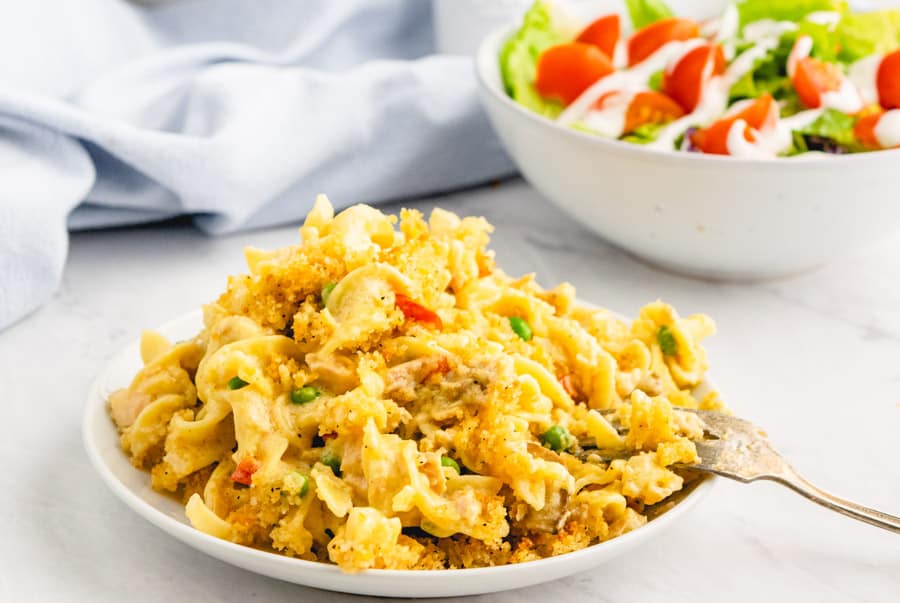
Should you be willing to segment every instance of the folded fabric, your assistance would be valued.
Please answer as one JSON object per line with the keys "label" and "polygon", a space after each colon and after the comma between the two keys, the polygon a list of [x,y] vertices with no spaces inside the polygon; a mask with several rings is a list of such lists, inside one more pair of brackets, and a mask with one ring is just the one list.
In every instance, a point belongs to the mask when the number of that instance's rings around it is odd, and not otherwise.
{"label": "folded fabric", "polygon": [[81,0],[77,3],[33,0],[0,6],[0,330],[47,300],[58,284],[65,259],[68,230],[139,223],[188,214],[202,230],[215,234],[300,220],[318,192],[327,192],[337,206],[385,201],[476,184],[514,171],[478,106],[472,66],[467,58],[433,55],[428,2],[421,0],[276,1],[272,0],[183,0],[150,9],[119,0]]}

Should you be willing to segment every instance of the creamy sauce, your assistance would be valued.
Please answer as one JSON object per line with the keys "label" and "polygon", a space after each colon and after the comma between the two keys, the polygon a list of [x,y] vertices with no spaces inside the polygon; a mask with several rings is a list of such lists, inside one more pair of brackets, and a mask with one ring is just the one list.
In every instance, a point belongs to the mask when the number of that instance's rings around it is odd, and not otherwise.
{"label": "creamy sauce", "polygon": [[[561,113],[557,121],[564,126],[579,122],[600,135],[619,139],[624,132],[628,108],[636,93],[648,90],[649,77],[663,68],[668,75],[684,56],[711,39],[722,44],[730,64],[722,75],[712,76],[713,61],[707,64],[700,101],[694,111],[666,125],[646,147],[663,150],[674,150],[674,144],[690,127],[707,125],[718,119],[733,116],[754,101],[741,101],[728,108],[728,98],[731,87],[755,67],[756,62],[777,47],[783,34],[797,29],[796,23],[766,19],[751,23],[743,28],[742,39],[754,44],[735,58],[733,43],[739,33],[739,15],[734,5],[730,5],[720,18],[702,23],[703,38],[669,42],[639,64],[627,69],[627,48],[624,40],[619,40],[612,60],[618,70],[593,84]],[[747,125],[744,119],[737,119],[729,130],[726,144],[730,154],[738,157],[773,158],[789,150],[792,144],[792,132],[814,122],[827,107],[847,113],[856,113],[866,104],[877,102],[876,74],[882,57],[869,57],[854,64],[838,90],[822,93],[822,108],[802,112],[780,120],[773,110],[773,119],[759,131],[753,130],[755,141],[747,141],[744,135]],[[876,127],[876,136],[884,147],[900,146],[900,110],[886,112]],[[809,35],[799,37],[789,56],[787,70],[793,76],[798,60],[811,54],[813,41]],[[838,13],[822,11],[808,15],[806,20],[833,27],[841,18]],[[598,100],[611,92],[617,93],[604,100],[601,110],[594,107]]]}
{"label": "creamy sauce", "polygon": [[732,84],[741,78],[755,66],[756,61],[766,56],[768,52],[777,47],[778,43],[778,37],[758,40],[755,45],[737,56],[728,68],[724,76]]}
{"label": "creamy sauce", "polygon": [[[652,74],[660,70],[654,67],[664,66],[667,74],[682,60],[684,56],[696,48],[705,44],[705,40],[698,38],[679,43],[661,53],[662,49],[630,70],[638,74],[633,82],[625,82],[613,97],[605,101],[602,109],[595,109],[593,102],[581,119],[585,126],[598,133],[617,138],[624,134],[628,107],[637,92],[647,90],[647,81]],[[713,65],[710,61],[704,79],[710,78]],[[599,94],[598,99],[617,88],[613,88]],[[667,62],[663,63],[664,58]]]}
{"label": "creamy sauce", "polygon": [[[855,84],[846,77],[842,75],[839,89],[822,93],[821,98],[822,107],[835,109],[847,113],[854,113],[862,109],[863,104]],[[810,56],[813,46],[813,39],[807,35],[801,35],[797,39],[787,59],[787,72],[790,77],[794,76],[798,62],[802,59]]]}
{"label": "creamy sauce", "polygon": [[817,119],[823,112],[824,108],[819,108],[800,112],[790,117],[780,119],[777,124],[774,135],[775,147],[777,153],[783,153],[788,151],[792,145],[792,132],[807,126]]}
{"label": "creamy sauce", "polygon": [[665,73],[669,75],[673,72],[677,65],[690,53],[697,48],[706,45],[707,43],[703,38],[696,38],[684,42],[679,53],[674,53],[669,59],[665,66]]}
{"label": "creamy sauce", "polygon": [[[744,119],[737,119],[729,130],[726,146],[730,155],[736,156],[760,158],[774,158],[781,152],[785,151],[790,147],[791,137],[789,128],[783,131],[782,128],[795,127],[790,124],[782,124],[778,116],[778,109],[774,104],[770,113],[764,121],[760,129],[751,129],[755,139],[754,141],[749,141],[743,136],[748,125]],[[748,99],[734,104],[725,115],[729,117],[740,112],[756,101]],[[739,123],[744,125],[738,127]]]}
{"label": "creamy sauce", "polygon": [[879,54],[861,59],[850,66],[848,76],[850,80],[855,86],[859,94],[864,105],[878,104],[877,75],[883,57]]}
{"label": "creamy sauce", "polygon": [[786,21],[777,21],[769,19],[763,19],[747,24],[743,30],[743,39],[750,42],[756,42],[768,39],[774,39],[777,41],[785,33],[791,31],[795,31],[798,27],[795,23]]}
{"label": "creamy sauce", "polygon": [[729,91],[732,85],[754,67],[756,61],[766,55],[768,51],[777,46],[778,39],[762,39],[736,58],[723,75],[711,78],[703,93],[701,101],[693,112],[671,123],[660,131],[658,138],[645,146],[649,148],[669,150],[673,148],[675,141],[689,128],[696,125],[704,125],[723,115],[727,107]]}
{"label": "creamy sauce", "polygon": [[738,35],[740,27],[740,19],[738,11],[735,4],[729,4],[722,16],[717,21],[717,30],[711,35],[706,37],[713,37],[713,40],[721,44],[725,58],[729,62],[734,59],[736,53],[735,46],[735,41]]}
{"label": "creamy sauce", "polygon": [[839,90],[826,92],[821,95],[822,107],[835,109],[845,113],[855,113],[859,111],[863,108],[863,104],[859,94],[852,82],[843,76]]}
{"label": "creamy sauce", "polygon": [[807,35],[803,35],[798,37],[793,47],[790,52],[787,60],[786,69],[789,76],[793,77],[796,71],[797,64],[800,60],[809,56],[813,47],[813,39]]}
{"label": "creamy sauce", "polygon": [[774,149],[769,148],[768,141],[762,133],[757,133],[757,138],[756,142],[747,141],[744,134],[748,126],[747,122],[742,119],[737,119],[732,125],[728,133],[726,146],[730,155],[735,157],[756,158],[767,158],[772,157],[774,153]]}
{"label": "creamy sauce", "polygon": [[656,139],[645,146],[649,148],[665,150],[672,150],[675,142],[690,127],[699,124],[704,124],[712,121],[722,114],[727,105],[729,86],[723,86],[722,77],[718,76],[712,79],[707,87],[697,108],[691,113],[672,122],[660,131]]}
{"label": "creamy sauce", "polygon": [[590,110],[582,122],[593,131],[606,136],[617,138],[621,136],[624,132],[628,107],[634,96],[634,92],[617,92],[605,100],[602,110]]}
{"label": "creamy sauce", "polygon": [[729,4],[725,11],[720,17],[706,21],[701,24],[701,35],[706,38],[712,39],[720,42],[736,38],[739,31],[739,14],[735,4]]}
{"label": "creamy sauce", "polygon": [[558,122],[563,125],[570,125],[584,118],[598,99],[608,92],[620,90],[635,92],[647,89],[647,83],[650,76],[654,73],[666,67],[673,58],[682,56],[687,51],[705,43],[701,38],[684,41],[674,41],[667,43],[643,61],[627,70],[617,71],[597,81],[570,104],[558,117]]}
{"label": "creamy sauce", "polygon": [[892,148],[900,146],[900,110],[894,109],[886,112],[881,116],[874,129],[875,137],[883,148]]}
{"label": "creamy sauce", "polygon": [[827,26],[830,31],[834,30],[842,18],[841,14],[835,11],[816,11],[806,15],[804,20],[813,23]]}
{"label": "creamy sauce", "polygon": [[626,41],[620,37],[615,46],[612,59],[613,65],[617,70],[627,68],[628,60],[628,53]]}

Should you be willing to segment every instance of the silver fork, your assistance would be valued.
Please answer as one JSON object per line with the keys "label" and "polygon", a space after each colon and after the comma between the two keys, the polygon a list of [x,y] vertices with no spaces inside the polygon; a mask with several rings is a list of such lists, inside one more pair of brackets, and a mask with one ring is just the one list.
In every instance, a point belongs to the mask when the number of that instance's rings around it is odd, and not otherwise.
{"label": "silver fork", "polygon": [[700,463],[685,466],[747,483],[762,479],[774,481],[786,486],[810,500],[830,509],[859,520],[900,534],[900,518],[833,495],[812,484],[796,472],[774,448],[763,430],[746,420],[715,411],[677,409],[682,411],[695,413],[704,421],[708,437],[696,443]]}

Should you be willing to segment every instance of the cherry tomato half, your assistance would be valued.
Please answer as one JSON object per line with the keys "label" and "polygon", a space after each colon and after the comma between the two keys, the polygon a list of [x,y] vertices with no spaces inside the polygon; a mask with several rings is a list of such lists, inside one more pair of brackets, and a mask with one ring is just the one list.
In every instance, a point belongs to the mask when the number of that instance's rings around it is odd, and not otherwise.
{"label": "cherry tomato half", "polygon": [[614,68],[608,56],[595,45],[577,42],[573,42],[550,47],[538,57],[535,86],[541,96],[558,99],[567,106],[599,79],[613,72]]}
{"label": "cherry tomato half", "polygon": [[692,112],[700,102],[705,85],[712,76],[724,73],[726,63],[722,47],[718,44],[704,44],[693,49],[680,58],[673,68],[664,74],[662,86],[662,91],[681,105],[686,112]]}
{"label": "cherry tomato half", "polygon": [[883,113],[880,111],[865,115],[858,120],[854,127],[854,134],[858,141],[866,147],[872,149],[880,149],[881,145],[875,132],[875,128]]}
{"label": "cherry tomato half", "polygon": [[774,124],[777,119],[777,106],[771,94],[765,94],[747,105],[743,109],[693,133],[691,137],[692,143],[705,153],[725,155],[729,154],[727,141],[729,133],[734,123],[741,118],[747,125],[744,132],[745,139],[749,142],[755,142],[756,138],[753,132]]}
{"label": "cherry tomato half", "polygon": [[576,39],[577,42],[591,44],[597,47],[606,54],[609,59],[614,57],[616,45],[620,37],[621,31],[620,19],[618,14],[613,14],[600,17],[594,21],[583,30]]}
{"label": "cherry tomato half", "polygon": [[900,49],[885,56],[880,63],[877,75],[876,81],[880,105],[886,109],[893,109],[900,108]]}
{"label": "cherry tomato half", "polygon": [[652,91],[646,91],[635,94],[627,108],[624,133],[632,132],[642,125],[654,123],[666,123],[682,117],[685,113],[679,104],[664,94]]}
{"label": "cherry tomato half", "polygon": [[654,22],[635,32],[628,41],[628,65],[632,66],[644,60],[668,42],[675,41],[683,41],[700,36],[699,24],[691,19],[671,17]]}
{"label": "cherry tomato half", "polygon": [[843,74],[838,66],[832,63],[828,63],[811,57],[804,57],[797,60],[792,78],[792,82],[800,100],[804,106],[813,109],[822,106],[822,95],[827,92],[840,90],[843,80]]}

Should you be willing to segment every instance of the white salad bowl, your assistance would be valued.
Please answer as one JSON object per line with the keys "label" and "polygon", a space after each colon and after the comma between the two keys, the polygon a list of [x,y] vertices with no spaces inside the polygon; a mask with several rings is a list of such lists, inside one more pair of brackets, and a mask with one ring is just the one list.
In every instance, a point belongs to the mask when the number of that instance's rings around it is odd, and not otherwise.
{"label": "white salad bowl", "polygon": [[[127,385],[142,366],[139,341],[134,341],[113,358],[91,387],[82,423],[83,440],[90,460],[102,479],[115,495],[140,516],[183,543],[227,563],[256,573],[294,583],[328,590],[372,596],[410,597],[443,597],[487,593],[524,587],[557,579],[599,566],[635,547],[657,538],[695,505],[709,490],[715,481],[712,475],[700,482],[671,508],[637,529],[616,538],[578,551],[536,561],[493,567],[453,570],[369,570],[352,574],[344,572],[334,565],[297,559],[221,540],[193,528],[185,516],[184,505],[174,498],[151,489],[149,473],[135,468],[121,448],[118,433],[107,411],[107,398],[112,391]],[[173,341],[193,337],[202,327],[202,313],[195,311],[160,327],[157,331]],[[698,389],[700,394],[714,386],[706,380]]]}
{"label": "white salad bowl", "polygon": [[709,278],[752,280],[784,276],[811,269],[896,231],[900,223],[900,149],[841,156],[807,154],[792,158],[750,159],[657,150],[576,131],[532,112],[513,101],[504,91],[498,58],[501,47],[515,29],[507,25],[485,38],[475,59],[481,100],[499,137],[525,178],[547,198],[605,239],[653,263],[678,272]]}

